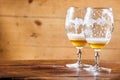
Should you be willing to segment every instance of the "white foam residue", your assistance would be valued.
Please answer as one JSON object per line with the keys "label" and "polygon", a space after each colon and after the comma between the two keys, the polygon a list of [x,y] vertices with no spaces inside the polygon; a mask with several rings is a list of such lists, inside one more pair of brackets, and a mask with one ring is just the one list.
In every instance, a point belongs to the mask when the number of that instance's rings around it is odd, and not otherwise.
{"label": "white foam residue", "polygon": [[87,38],[88,43],[107,43],[111,40],[110,39],[102,38]]}
{"label": "white foam residue", "polygon": [[75,9],[74,11],[74,7],[70,7],[67,11],[66,20],[66,25],[65,23],[66,27],[69,27],[70,25],[70,23],[73,17]]}
{"label": "white foam residue", "polygon": [[112,12],[112,8],[108,8],[110,9],[103,9],[103,15],[107,14],[109,16],[110,20],[110,22],[114,23],[113,13]]}
{"label": "white foam residue", "polygon": [[68,33],[67,35],[70,40],[85,40],[84,34],[74,34]]}

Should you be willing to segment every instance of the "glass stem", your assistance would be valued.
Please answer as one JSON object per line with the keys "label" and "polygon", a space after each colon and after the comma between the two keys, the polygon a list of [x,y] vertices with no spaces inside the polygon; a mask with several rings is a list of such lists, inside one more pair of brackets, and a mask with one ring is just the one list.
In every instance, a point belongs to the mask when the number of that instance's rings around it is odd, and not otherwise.
{"label": "glass stem", "polygon": [[100,58],[100,50],[99,49],[95,49],[95,67],[98,68],[99,68]]}
{"label": "glass stem", "polygon": [[78,62],[79,66],[81,63],[81,54],[82,56],[81,48],[77,48],[77,52]]}

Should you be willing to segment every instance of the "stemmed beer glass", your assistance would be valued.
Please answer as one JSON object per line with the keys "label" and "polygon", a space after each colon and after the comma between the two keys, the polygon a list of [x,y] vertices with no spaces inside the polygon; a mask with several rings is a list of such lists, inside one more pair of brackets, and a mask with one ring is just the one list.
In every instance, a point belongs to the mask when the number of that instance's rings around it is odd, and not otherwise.
{"label": "stemmed beer glass", "polygon": [[89,65],[82,64],[81,61],[81,53],[82,55],[81,49],[86,45],[87,41],[85,39],[83,31],[84,19],[85,12],[85,8],[74,7],[70,7],[67,11],[66,17],[66,21],[65,26],[68,38],[74,47],[75,46],[77,49],[77,53],[78,61],[76,63],[72,64],[68,64],[65,66],[69,67],[78,68],[82,67],[86,67]]}
{"label": "stemmed beer glass", "polygon": [[110,40],[112,35],[113,29],[113,24],[114,22],[113,17],[112,8],[90,8],[90,7],[86,9],[86,14],[84,20],[84,27],[83,29],[85,36],[86,39],[91,48],[93,48],[95,52],[95,66],[87,69],[87,70],[98,71],[106,71],[111,72],[111,69],[100,67],[99,66],[100,58],[99,60],[100,56],[100,53],[101,49],[105,47],[106,43],[107,45]]}

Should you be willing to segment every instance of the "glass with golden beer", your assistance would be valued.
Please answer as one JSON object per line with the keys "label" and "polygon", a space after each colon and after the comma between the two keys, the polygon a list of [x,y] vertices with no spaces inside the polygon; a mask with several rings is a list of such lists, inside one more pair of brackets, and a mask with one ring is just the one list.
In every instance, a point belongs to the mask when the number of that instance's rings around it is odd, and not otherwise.
{"label": "glass with golden beer", "polygon": [[95,52],[95,66],[90,68],[86,68],[86,70],[97,71],[106,71],[111,72],[111,69],[100,67],[99,63],[100,53],[101,49],[105,47],[106,43],[107,45],[110,40],[112,36],[113,28],[113,22],[114,24],[113,17],[112,8],[90,8],[90,7],[86,9],[86,14],[84,20],[84,27],[83,29],[85,36],[86,39],[91,48],[93,48]]}
{"label": "glass with golden beer", "polygon": [[86,43],[85,37],[83,32],[84,20],[85,10],[87,9],[83,8],[75,7],[71,7],[67,10],[66,19],[65,26],[67,35],[69,40],[70,40],[71,44],[77,48],[77,53],[78,61],[76,63],[72,64],[66,64],[67,67],[78,68],[87,67],[90,65],[82,64],[81,60],[81,56],[82,54],[81,49],[85,46],[87,42]]}

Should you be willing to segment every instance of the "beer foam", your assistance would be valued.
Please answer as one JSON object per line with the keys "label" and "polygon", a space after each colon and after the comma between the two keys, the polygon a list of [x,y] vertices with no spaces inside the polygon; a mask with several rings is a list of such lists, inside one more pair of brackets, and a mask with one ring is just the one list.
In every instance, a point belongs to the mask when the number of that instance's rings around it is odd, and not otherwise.
{"label": "beer foam", "polygon": [[87,38],[87,42],[90,43],[108,43],[110,39],[100,38]]}
{"label": "beer foam", "polygon": [[67,34],[68,38],[71,40],[85,40],[84,34],[69,34],[71,33]]}

